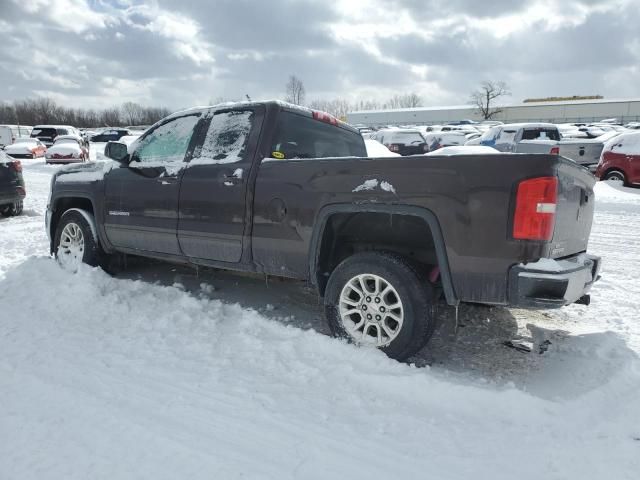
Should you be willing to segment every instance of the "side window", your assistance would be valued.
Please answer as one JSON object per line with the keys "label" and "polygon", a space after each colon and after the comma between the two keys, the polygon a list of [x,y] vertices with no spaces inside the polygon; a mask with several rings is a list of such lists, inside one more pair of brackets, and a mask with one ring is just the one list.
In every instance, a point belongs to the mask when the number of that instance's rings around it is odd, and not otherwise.
{"label": "side window", "polygon": [[280,159],[295,159],[341,157],[366,157],[367,155],[363,138],[359,133],[350,131],[334,125],[303,115],[284,111],[280,113],[276,131],[272,141],[270,157]]}
{"label": "side window", "polygon": [[197,146],[190,164],[213,164],[234,163],[243,160],[251,131],[254,121],[255,113],[249,110],[216,113],[211,117],[207,133],[202,145]]}
{"label": "side window", "polygon": [[132,162],[137,162],[151,166],[161,166],[172,163],[179,162],[183,162],[195,127],[199,119],[199,115],[188,115],[190,116],[181,117],[174,119],[160,126],[151,132],[139,142],[138,146],[133,154]]}
{"label": "side window", "polygon": [[497,139],[497,143],[513,143],[513,140],[514,142],[517,131],[515,130],[502,130],[499,135]]}

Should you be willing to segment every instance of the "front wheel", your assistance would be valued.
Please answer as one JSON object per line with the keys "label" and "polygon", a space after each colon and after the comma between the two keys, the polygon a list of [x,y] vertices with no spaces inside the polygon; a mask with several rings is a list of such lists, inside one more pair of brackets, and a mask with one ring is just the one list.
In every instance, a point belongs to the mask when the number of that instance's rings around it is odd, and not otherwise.
{"label": "front wheel", "polygon": [[0,214],[5,217],[17,216],[21,214],[23,210],[23,200],[19,200],[11,204],[0,206]]}
{"label": "front wheel", "polygon": [[54,241],[54,254],[59,264],[66,270],[73,272],[77,271],[82,263],[92,266],[102,266],[104,255],[93,234],[91,227],[83,214],[76,210],[69,210],[63,214],[57,226]]}
{"label": "front wheel", "polygon": [[382,349],[389,357],[402,361],[412,356],[425,346],[433,333],[435,325],[433,306],[433,291],[427,279],[412,263],[405,258],[396,254],[379,252],[365,252],[353,255],[342,262],[334,271],[329,280],[325,294],[325,313],[334,335],[346,338],[357,344]]}

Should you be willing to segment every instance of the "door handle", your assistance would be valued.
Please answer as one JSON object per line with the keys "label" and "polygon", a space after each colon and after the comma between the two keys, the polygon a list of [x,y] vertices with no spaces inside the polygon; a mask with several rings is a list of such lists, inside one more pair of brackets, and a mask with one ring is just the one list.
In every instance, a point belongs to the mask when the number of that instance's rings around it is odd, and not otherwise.
{"label": "door handle", "polygon": [[224,185],[229,186],[236,185],[242,183],[243,179],[233,174],[226,174],[222,177]]}
{"label": "door handle", "polygon": [[159,177],[155,180],[159,183],[163,185],[172,185],[176,183],[177,183],[178,179],[177,177]]}

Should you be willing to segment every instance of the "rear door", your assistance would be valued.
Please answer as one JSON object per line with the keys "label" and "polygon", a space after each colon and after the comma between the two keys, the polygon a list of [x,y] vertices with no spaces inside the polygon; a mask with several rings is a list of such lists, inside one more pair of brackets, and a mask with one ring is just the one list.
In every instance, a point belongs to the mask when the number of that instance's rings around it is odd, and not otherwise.
{"label": "rear door", "polygon": [[203,137],[182,177],[179,201],[179,216],[178,237],[180,248],[185,255],[192,258],[234,263],[241,261],[244,240],[250,220],[247,200],[249,180],[264,116],[264,106],[253,106],[209,113],[204,119],[200,135]]}
{"label": "rear door", "polygon": [[128,167],[114,168],[105,177],[105,210],[104,214],[106,234],[110,242],[117,247],[148,252],[176,255],[181,254],[177,234],[180,181],[185,166],[195,147],[196,137],[194,133],[200,117],[200,113],[193,113],[168,120],[151,131],[140,140],[131,156],[132,160]]}

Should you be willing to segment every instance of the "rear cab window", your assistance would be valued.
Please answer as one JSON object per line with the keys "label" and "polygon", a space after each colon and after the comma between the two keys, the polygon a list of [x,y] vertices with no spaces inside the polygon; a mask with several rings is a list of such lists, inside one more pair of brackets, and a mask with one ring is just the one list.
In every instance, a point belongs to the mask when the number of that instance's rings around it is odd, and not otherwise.
{"label": "rear cab window", "polygon": [[303,159],[341,157],[366,157],[367,153],[363,138],[358,132],[352,131],[318,120],[306,115],[290,112],[285,110],[280,112],[276,129],[271,144],[269,157],[277,159]]}
{"label": "rear cab window", "polygon": [[549,128],[525,128],[523,131],[522,140],[547,140],[560,141],[560,136],[558,129]]}

